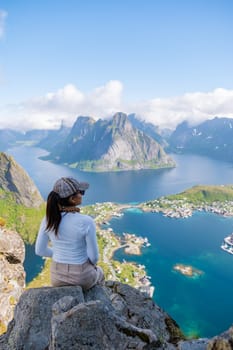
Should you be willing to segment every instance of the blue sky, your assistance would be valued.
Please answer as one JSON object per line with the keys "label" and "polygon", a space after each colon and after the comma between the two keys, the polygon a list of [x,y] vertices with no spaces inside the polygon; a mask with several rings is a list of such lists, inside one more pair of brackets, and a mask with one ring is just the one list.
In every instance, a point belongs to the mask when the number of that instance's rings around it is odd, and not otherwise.
{"label": "blue sky", "polygon": [[217,115],[233,118],[233,0],[103,0],[42,0],[38,1],[20,0],[1,0],[0,5],[0,127],[29,128],[57,127],[62,119],[70,126],[78,115],[91,115],[96,118],[107,118],[117,111],[129,113],[136,112],[141,118],[163,126],[175,126],[181,121],[187,119],[194,124]]}

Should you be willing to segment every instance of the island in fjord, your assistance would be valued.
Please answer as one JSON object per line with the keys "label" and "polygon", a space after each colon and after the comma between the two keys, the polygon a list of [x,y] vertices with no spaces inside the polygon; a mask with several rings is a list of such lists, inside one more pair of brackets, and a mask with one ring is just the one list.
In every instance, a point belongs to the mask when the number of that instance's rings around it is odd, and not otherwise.
{"label": "island in fjord", "polygon": [[197,277],[203,274],[204,272],[198,269],[197,269],[190,265],[179,264],[175,264],[173,267],[173,270],[178,272],[188,277],[193,277],[191,278]]}

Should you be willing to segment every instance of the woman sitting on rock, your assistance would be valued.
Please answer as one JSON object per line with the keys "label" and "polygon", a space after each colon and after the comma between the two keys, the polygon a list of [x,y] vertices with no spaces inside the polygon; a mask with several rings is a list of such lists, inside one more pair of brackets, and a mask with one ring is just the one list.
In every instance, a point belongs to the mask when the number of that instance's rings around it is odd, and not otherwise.
{"label": "woman sitting on rock", "polygon": [[104,280],[104,275],[102,269],[96,265],[99,256],[96,235],[96,229],[94,220],[89,216],[80,213],[80,209],[76,207],[82,203],[82,197],[89,186],[89,183],[83,183],[69,177],[61,177],[54,185],[53,189],[48,196],[46,210],[46,217],[42,220],[36,242],[35,249],[36,254],[45,257],[52,257],[51,272],[51,280],[52,286],[77,285],[81,286],[85,290],[89,289],[96,284],[103,284]]}

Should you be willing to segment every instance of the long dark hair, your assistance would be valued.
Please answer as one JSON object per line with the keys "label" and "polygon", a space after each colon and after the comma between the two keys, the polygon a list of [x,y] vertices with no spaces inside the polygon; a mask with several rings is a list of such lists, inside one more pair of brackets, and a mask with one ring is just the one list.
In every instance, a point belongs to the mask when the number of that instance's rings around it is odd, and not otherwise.
{"label": "long dark hair", "polygon": [[61,208],[64,206],[70,206],[69,199],[71,196],[65,198],[61,198],[56,192],[52,191],[51,191],[48,196],[47,200],[46,213],[46,218],[47,222],[46,229],[49,230],[54,230],[56,236],[57,234],[58,236],[58,231],[59,225],[61,221],[62,216],[61,215]]}

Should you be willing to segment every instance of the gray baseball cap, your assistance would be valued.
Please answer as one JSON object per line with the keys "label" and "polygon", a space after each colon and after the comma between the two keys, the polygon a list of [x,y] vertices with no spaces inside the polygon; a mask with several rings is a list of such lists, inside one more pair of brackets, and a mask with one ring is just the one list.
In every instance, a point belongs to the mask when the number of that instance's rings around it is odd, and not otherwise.
{"label": "gray baseball cap", "polygon": [[65,198],[70,196],[72,195],[78,191],[84,191],[89,188],[89,184],[85,182],[79,182],[75,179],[70,177],[62,177],[55,182],[53,189],[53,191],[57,193],[61,198]]}

